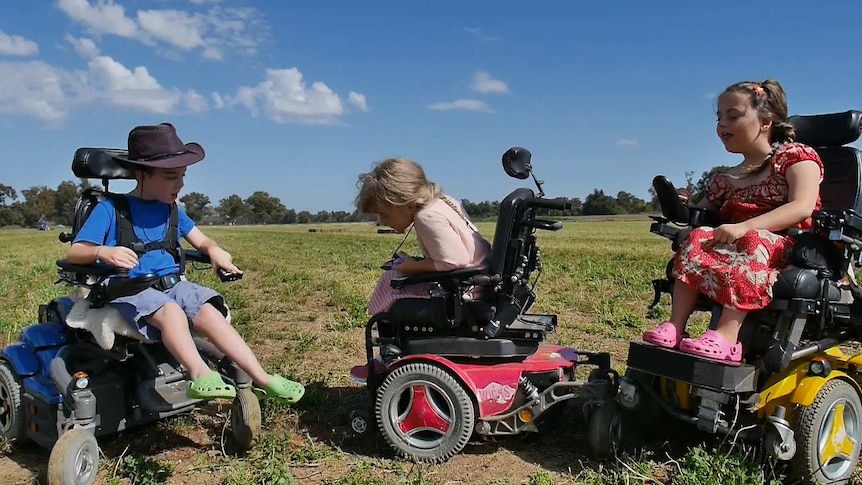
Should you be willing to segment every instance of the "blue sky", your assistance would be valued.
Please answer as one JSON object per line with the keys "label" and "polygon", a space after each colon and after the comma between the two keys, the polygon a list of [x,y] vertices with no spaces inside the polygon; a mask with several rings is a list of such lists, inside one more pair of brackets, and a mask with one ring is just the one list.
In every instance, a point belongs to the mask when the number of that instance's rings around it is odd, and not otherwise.
{"label": "blue sky", "polygon": [[585,198],[596,187],[614,195],[621,189],[645,198],[652,177],[659,172],[681,182],[687,169],[699,174],[715,165],[736,163],[715,137],[714,95],[733,81],[777,78],[788,93],[791,114],[862,109],[860,53],[856,36],[862,3],[852,0],[819,1],[789,0],[774,4],[730,0],[714,2],[620,0],[601,2],[450,1],[420,2],[391,1],[137,0],[10,0],[0,14],[0,182],[20,189],[72,179],[70,157],[78,146],[124,146],[129,129],[138,124],[174,123],[184,141],[197,141],[207,149],[207,160],[190,168],[184,190],[205,192],[214,202],[235,192],[244,197],[263,189],[297,210],[352,210],[357,174],[389,155],[414,158],[451,195],[475,201],[499,199],[519,183],[504,176],[499,157],[509,146],[520,145],[532,150],[534,166],[549,195]]}

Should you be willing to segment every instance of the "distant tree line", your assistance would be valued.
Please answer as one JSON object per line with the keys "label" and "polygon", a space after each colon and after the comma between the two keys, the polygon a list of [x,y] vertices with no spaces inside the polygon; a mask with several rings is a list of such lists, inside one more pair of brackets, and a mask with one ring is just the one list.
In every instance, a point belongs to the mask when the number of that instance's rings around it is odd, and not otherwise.
{"label": "distant tree line", "polygon": [[[344,211],[299,211],[286,207],[279,198],[264,191],[257,191],[244,199],[235,193],[213,204],[209,196],[199,192],[191,192],[181,197],[179,201],[189,216],[199,224],[296,224],[342,222],[375,221],[376,216]],[[36,227],[47,222],[56,225],[72,225],[76,203],[82,191],[89,186],[87,180],[79,182],[63,181],[55,188],[44,186],[29,187],[18,192],[13,187],[0,183],[0,226],[13,226]],[[653,189],[649,188],[651,199],[647,201],[625,191],[620,191],[614,196],[607,194],[602,189],[596,189],[582,200],[578,198],[566,198],[571,202],[572,210],[560,211],[544,211],[552,216],[604,215],[631,214],[660,211]],[[498,215],[500,201],[473,202],[463,198],[462,203],[465,210],[473,219],[492,219]],[[687,172],[685,186],[695,193],[703,192],[710,177],[727,166],[718,166],[704,173],[695,184],[692,179],[693,172]]]}

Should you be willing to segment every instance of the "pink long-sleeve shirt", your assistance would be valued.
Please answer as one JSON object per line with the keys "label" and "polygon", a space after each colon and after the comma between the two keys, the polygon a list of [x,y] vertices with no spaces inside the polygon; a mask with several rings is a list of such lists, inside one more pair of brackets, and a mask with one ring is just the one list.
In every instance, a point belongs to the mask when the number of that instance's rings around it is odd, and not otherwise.
{"label": "pink long-sleeve shirt", "polygon": [[[461,268],[485,266],[488,262],[491,252],[491,244],[483,238],[474,225],[459,214],[441,198],[432,202],[418,211],[414,216],[414,228],[419,246],[424,256],[434,261],[436,271],[448,271]],[[464,213],[459,203],[450,197],[444,196]]]}

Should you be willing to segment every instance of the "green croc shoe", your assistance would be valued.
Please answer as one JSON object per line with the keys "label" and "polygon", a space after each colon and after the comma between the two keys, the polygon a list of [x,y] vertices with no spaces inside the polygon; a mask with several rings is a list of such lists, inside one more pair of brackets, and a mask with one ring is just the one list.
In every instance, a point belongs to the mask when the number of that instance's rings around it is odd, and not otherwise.
{"label": "green croc shoe", "polygon": [[226,399],[233,400],[236,396],[236,391],[234,387],[225,383],[217,372],[211,372],[198,377],[190,382],[187,391],[187,397],[194,399],[201,399],[205,400],[216,399]]}
{"label": "green croc shoe", "polygon": [[255,388],[255,391],[259,398],[266,399],[270,399],[287,404],[294,404],[302,398],[305,392],[304,386],[300,383],[292,381],[281,376],[275,373],[270,383],[262,388]]}

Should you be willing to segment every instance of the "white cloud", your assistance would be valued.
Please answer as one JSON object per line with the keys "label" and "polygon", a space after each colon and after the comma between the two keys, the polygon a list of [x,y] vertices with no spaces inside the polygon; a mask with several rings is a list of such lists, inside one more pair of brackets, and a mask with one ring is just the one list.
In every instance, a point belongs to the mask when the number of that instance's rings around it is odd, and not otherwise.
{"label": "white cloud", "polygon": [[185,103],[191,111],[198,113],[205,112],[208,108],[208,103],[206,97],[198,93],[194,90],[189,90],[186,94],[184,98]]}
{"label": "white cloud", "polygon": [[185,93],[176,88],[165,88],[151,75],[146,67],[140,66],[130,69],[108,56],[97,56],[90,59],[86,70],[70,71],[49,65],[41,61],[17,62],[0,62],[0,113],[35,118],[52,127],[61,126],[72,110],[96,106],[103,106],[152,113],[165,114],[177,111],[182,103],[192,111],[198,112],[208,109],[206,98],[192,90]]}
{"label": "white cloud", "polygon": [[31,56],[38,53],[38,44],[19,35],[9,35],[0,30],[0,55],[21,56]]}
{"label": "white cloud", "polygon": [[61,69],[55,68],[41,61],[15,62],[0,62],[0,114],[21,115],[35,118],[50,126],[59,125],[67,117],[71,104],[67,93],[75,89],[71,85],[77,82],[74,75]]}
{"label": "white cloud", "polygon": [[165,114],[172,111],[180,100],[180,93],[176,90],[167,90],[162,87],[155,78],[151,76],[146,67],[138,66],[131,70],[120,63],[107,56],[98,56],[89,62],[89,70],[91,85],[96,92],[96,98],[115,107]]}
{"label": "white cloud", "polygon": [[485,42],[491,43],[500,40],[500,37],[496,35],[490,35],[484,32],[481,28],[473,27],[465,27],[464,31],[473,36]]}
{"label": "white cloud", "polygon": [[203,20],[200,16],[192,15],[186,12],[177,10],[143,10],[137,12],[137,22],[141,30],[149,37],[172,45],[184,50],[191,50],[205,45],[201,32],[203,27]]}
{"label": "white cloud", "polygon": [[461,99],[451,102],[439,102],[428,106],[428,109],[445,111],[452,110],[465,110],[489,112],[493,112],[486,103],[480,100],[470,99]]}
{"label": "white cloud", "polygon": [[125,15],[125,10],[123,6],[115,4],[110,0],[96,0],[96,5],[91,5],[88,0],[58,0],[58,7],[72,19],[86,26],[95,33],[116,35],[127,38],[132,38],[138,35],[138,27],[136,22]]}
{"label": "white cloud", "polygon": [[266,69],[266,79],[256,86],[244,86],[239,88],[234,96],[226,97],[226,104],[246,106],[256,118],[262,110],[266,117],[279,123],[332,124],[344,113],[343,105],[338,95],[322,82],[313,82],[309,90],[304,81],[302,73],[296,67],[287,69]]}
{"label": "white cloud", "polygon": [[211,95],[213,100],[214,108],[216,109],[220,109],[224,107],[225,106],[225,102],[223,98],[219,93],[215,92],[214,91]]}
{"label": "white cloud", "polygon": [[369,109],[367,106],[366,98],[364,94],[359,93],[351,91],[348,96],[348,102],[352,105],[358,109],[362,111],[368,111]]}
{"label": "white cloud", "polygon": [[471,89],[477,93],[486,94],[505,94],[509,92],[509,89],[505,82],[498,80],[492,78],[489,73],[482,71],[477,71],[474,75],[474,80]]}
{"label": "white cloud", "polygon": [[92,59],[99,55],[99,50],[94,41],[88,38],[76,38],[66,33],[65,40],[70,43],[78,54],[87,59]]}
{"label": "white cloud", "polygon": [[[256,9],[250,8],[223,7],[219,5],[207,6],[205,11],[194,12],[172,9],[156,9],[140,10],[127,14],[125,8],[111,0],[58,0],[58,7],[73,20],[81,24],[94,36],[112,35],[135,40],[149,46],[165,46],[183,51],[199,51],[203,58],[223,61],[226,51],[240,51],[246,54],[254,54],[268,34],[268,26]],[[198,5],[217,2],[197,1]],[[167,57],[177,57],[168,52]]]}
{"label": "white cloud", "polygon": [[617,146],[624,147],[635,147],[639,144],[637,140],[633,139],[621,139],[616,142]]}

